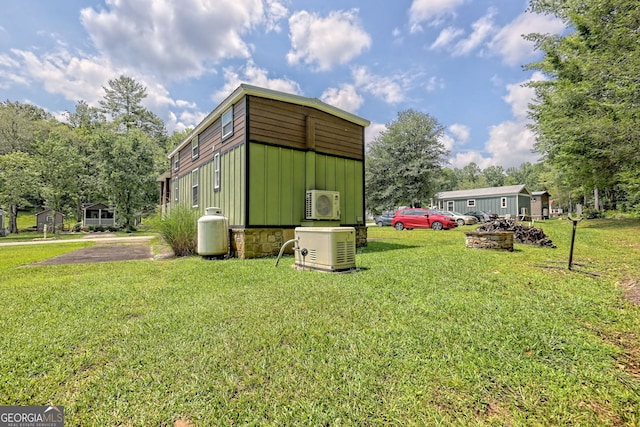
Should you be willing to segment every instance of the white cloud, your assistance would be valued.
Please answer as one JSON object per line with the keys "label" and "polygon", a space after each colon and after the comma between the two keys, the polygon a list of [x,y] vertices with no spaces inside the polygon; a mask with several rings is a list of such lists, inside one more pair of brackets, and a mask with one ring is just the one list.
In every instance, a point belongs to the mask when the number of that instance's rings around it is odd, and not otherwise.
{"label": "white cloud", "polygon": [[380,133],[386,131],[387,127],[385,124],[375,123],[371,123],[365,130],[365,146],[368,147],[371,142],[377,138]]}
{"label": "white cloud", "polygon": [[106,9],[97,10],[89,8],[81,10],[81,21],[97,48],[117,66],[127,67],[133,64],[139,69],[149,73],[175,79],[198,76],[205,72],[208,65],[226,58],[238,57],[243,58],[249,57],[250,49],[241,37],[257,26],[263,24],[268,30],[277,28],[277,22],[287,15],[286,8],[276,1],[250,0],[218,0],[214,1],[186,0],[177,3],[170,0],[106,0]]}
{"label": "white cloud", "polygon": [[[524,86],[525,82],[519,82],[521,83],[509,84],[506,86],[508,93],[503,98],[504,101],[511,105],[513,116],[519,121],[527,121],[528,106],[535,95],[534,89],[529,87]],[[535,72],[531,80],[540,80],[544,79],[541,73]]]}
{"label": "white cloud", "polygon": [[458,38],[464,34],[464,30],[454,27],[445,27],[440,33],[436,40],[431,44],[430,49],[434,50],[439,48],[443,48],[449,46],[454,40]]}
{"label": "white cloud", "polygon": [[412,4],[409,10],[409,24],[412,32],[418,32],[422,30],[421,23],[426,22],[430,24],[438,23],[443,16],[454,13],[455,9],[466,2],[468,0],[413,0]]}
{"label": "white cloud", "polygon": [[371,74],[367,68],[363,66],[361,67],[353,67],[352,74],[355,86],[379,98],[382,98],[386,103],[395,104],[404,101],[406,98],[403,84],[404,76],[390,77],[380,76]]}
{"label": "white cloud", "polygon": [[450,161],[451,166],[455,168],[463,168],[472,162],[478,165],[481,169],[485,169],[486,167],[494,165],[493,159],[483,157],[482,154],[476,151],[470,151],[466,152],[457,153]]}
{"label": "white cloud", "polygon": [[453,52],[453,56],[460,56],[467,55],[479,46],[496,31],[493,22],[493,15],[494,13],[491,9],[488,14],[479,19],[472,24],[472,28],[473,30],[469,37],[458,42],[455,46]]}
{"label": "white cloud", "polygon": [[289,20],[291,45],[291,49],[287,55],[288,64],[296,64],[300,62],[313,66],[320,71],[326,71],[331,69],[337,64],[345,64],[371,46],[371,37],[363,30],[357,17],[358,9],[353,9],[349,11],[332,11],[325,19],[317,14],[304,11],[294,13]]}
{"label": "white cloud", "polygon": [[320,99],[326,103],[350,112],[356,112],[362,104],[364,100],[358,93],[354,85],[346,84],[338,88],[329,88],[321,95]]}
{"label": "white cloud", "polygon": [[536,140],[534,133],[526,127],[526,123],[518,120],[504,122],[491,128],[489,139],[485,146],[486,150],[491,156],[491,165],[500,165],[506,168],[519,166],[525,162],[530,162],[535,163],[540,155],[531,152]]}
{"label": "white cloud", "polygon": [[566,28],[561,20],[551,16],[527,13],[523,13],[510,23],[498,31],[490,42],[489,47],[494,53],[502,57],[504,62],[509,65],[519,65],[533,58],[535,54],[533,43],[526,40],[521,36],[531,33],[560,33]]}
{"label": "white cloud", "polygon": [[294,81],[284,78],[269,78],[267,70],[256,66],[253,61],[249,61],[245,66],[237,70],[230,67],[224,68],[224,77],[225,83],[221,89],[214,93],[212,97],[213,101],[219,103],[232,93],[241,83],[245,83],[266,88],[293,94],[300,94],[301,90],[298,84]]}
{"label": "white cloud", "polygon": [[104,94],[102,88],[110,78],[114,78],[119,75],[104,58],[91,56],[83,57],[77,57],[64,50],[43,54],[40,58],[32,52],[15,49],[11,51],[14,64],[12,68],[21,73],[21,83],[30,85],[32,80],[42,84],[46,92],[53,94],[62,94],[66,100],[76,101],[81,99],[86,101],[91,105],[96,105],[98,100],[102,98]]}
{"label": "white cloud", "polygon": [[464,145],[469,139],[470,135],[470,129],[468,126],[456,123],[448,127],[443,135],[441,136],[440,141],[448,151],[454,150],[456,146],[460,145]]}
{"label": "white cloud", "polygon": [[448,127],[448,132],[455,136],[456,140],[459,144],[463,144],[467,142],[470,136],[470,129],[468,126],[460,124],[454,124]]}
{"label": "white cloud", "polygon": [[442,89],[446,86],[443,79],[436,76],[431,76],[433,77],[428,78],[423,86],[426,90],[428,92],[432,92],[438,89]]}

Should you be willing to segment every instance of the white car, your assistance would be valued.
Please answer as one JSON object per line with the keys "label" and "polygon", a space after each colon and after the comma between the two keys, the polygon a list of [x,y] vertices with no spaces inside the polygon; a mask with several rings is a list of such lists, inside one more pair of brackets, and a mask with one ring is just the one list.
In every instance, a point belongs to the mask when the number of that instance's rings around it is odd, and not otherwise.
{"label": "white car", "polygon": [[478,219],[473,216],[467,215],[454,211],[447,211],[439,210],[443,214],[452,217],[457,222],[459,226],[466,225],[472,225],[478,223]]}

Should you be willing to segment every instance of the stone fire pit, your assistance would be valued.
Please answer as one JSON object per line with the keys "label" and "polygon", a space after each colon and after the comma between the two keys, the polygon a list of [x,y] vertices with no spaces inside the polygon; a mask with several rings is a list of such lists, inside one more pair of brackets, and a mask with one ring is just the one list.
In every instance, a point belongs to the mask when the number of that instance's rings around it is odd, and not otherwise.
{"label": "stone fire pit", "polygon": [[465,232],[466,238],[466,248],[486,249],[499,250],[513,251],[514,237],[514,232],[504,231],[471,231],[469,232]]}

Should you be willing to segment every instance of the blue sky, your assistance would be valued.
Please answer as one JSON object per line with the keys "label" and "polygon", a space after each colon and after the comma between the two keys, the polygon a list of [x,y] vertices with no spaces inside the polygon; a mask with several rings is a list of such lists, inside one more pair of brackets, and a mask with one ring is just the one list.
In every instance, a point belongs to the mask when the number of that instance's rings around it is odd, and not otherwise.
{"label": "blue sky", "polygon": [[449,166],[461,168],[473,161],[483,168],[496,164],[506,168],[538,160],[531,152],[535,137],[527,128],[527,106],[534,94],[521,84],[544,77],[521,67],[541,57],[521,35],[529,33],[561,33],[564,25],[553,17],[527,14],[528,0],[373,0],[361,1],[339,0],[64,0],[3,0],[0,18],[0,99],[33,103],[62,118],[65,110],[73,111],[79,99],[95,106],[104,94],[102,87],[121,75],[131,76],[147,88],[146,106],[164,119],[170,132],[194,126],[242,82],[319,99],[372,121],[365,135],[368,142],[397,117],[397,112],[411,108],[431,115],[447,128],[443,141],[451,153]]}

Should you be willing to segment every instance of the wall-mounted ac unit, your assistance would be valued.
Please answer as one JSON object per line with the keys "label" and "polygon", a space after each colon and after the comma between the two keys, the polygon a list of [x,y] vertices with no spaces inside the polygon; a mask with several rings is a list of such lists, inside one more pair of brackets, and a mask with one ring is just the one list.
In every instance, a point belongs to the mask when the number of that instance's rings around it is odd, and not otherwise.
{"label": "wall-mounted ac unit", "polygon": [[311,190],[306,192],[306,201],[305,218],[309,220],[340,220],[340,194],[336,191]]}
{"label": "wall-mounted ac unit", "polygon": [[297,247],[295,251],[295,267],[302,269],[309,269],[332,272],[335,272],[355,269],[356,237],[355,227],[297,227],[295,230],[295,237],[297,241]]}

